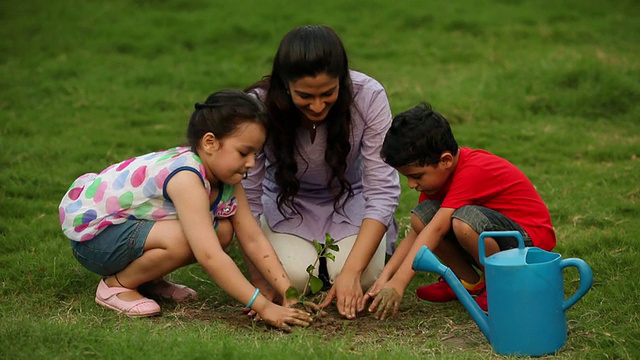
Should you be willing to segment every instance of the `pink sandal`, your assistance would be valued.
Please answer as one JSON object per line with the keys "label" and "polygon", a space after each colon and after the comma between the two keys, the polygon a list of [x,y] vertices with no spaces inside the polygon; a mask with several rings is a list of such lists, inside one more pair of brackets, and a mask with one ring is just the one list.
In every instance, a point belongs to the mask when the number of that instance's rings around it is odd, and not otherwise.
{"label": "pink sandal", "polygon": [[125,301],[120,299],[117,295],[128,291],[132,291],[132,289],[121,287],[108,287],[102,279],[97,287],[95,300],[98,304],[131,317],[146,317],[156,315],[162,311],[160,307],[153,299],[144,298],[132,301]]}
{"label": "pink sandal", "polygon": [[168,300],[172,300],[179,303],[188,299],[195,298],[197,297],[197,292],[189,287],[182,285],[173,283],[163,279],[155,281],[149,282],[140,286],[139,291],[148,296],[153,296]]}

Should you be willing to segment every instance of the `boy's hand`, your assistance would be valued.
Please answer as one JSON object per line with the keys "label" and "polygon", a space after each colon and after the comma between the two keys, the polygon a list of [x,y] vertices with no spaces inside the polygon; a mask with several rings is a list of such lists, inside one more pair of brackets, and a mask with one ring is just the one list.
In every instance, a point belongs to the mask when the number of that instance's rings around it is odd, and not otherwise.
{"label": "boy's hand", "polygon": [[369,308],[369,312],[375,312],[374,315],[375,319],[384,320],[387,318],[392,317],[396,315],[400,305],[402,298],[402,294],[392,287],[386,287],[379,291]]}
{"label": "boy's hand", "polygon": [[371,299],[375,298],[382,289],[386,283],[389,279],[381,274],[380,276],[374,283],[367,291],[364,296],[364,302],[365,304]]}

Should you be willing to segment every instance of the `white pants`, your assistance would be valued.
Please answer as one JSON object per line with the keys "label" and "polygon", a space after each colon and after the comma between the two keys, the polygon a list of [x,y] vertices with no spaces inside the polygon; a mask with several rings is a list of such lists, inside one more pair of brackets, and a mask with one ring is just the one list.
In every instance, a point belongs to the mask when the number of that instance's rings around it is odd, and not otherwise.
{"label": "white pants", "polygon": [[[277,254],[294,287],[301,293],[308,281],[309,277],[306,271],[307,267],[316,261],[317,255],[315,247],[313,243],[303,238],[290,234],[273,232],[268,225],[264,216],[261,216],[261,226],[263,231],[271,243]],[[341,271],[355,243],[357,235],[355,235],[335,241],[339,248],[338,252],[327,250],[335,255],[335,262],[327,258],[327,268],[330,282],[333,283]],[[364,292],[373,284],[380,274],[384,266],[386,246],[386,234],[381,241],[369,264],[361,276],[361,284]],[[318,276],[319,267],[319,263],[316,263],[313,275]]]}

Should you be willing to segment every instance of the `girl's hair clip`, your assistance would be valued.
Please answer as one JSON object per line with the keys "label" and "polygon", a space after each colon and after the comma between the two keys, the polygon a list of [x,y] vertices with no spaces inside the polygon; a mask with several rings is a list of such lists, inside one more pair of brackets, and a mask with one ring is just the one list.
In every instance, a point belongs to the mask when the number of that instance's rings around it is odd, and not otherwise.
{"label": "girl's hair clip", "polygon": [[220,106],[217,104],[198,103],[197,103],[195,103],[195,109],[198,110],[206,108],[215,108]]}

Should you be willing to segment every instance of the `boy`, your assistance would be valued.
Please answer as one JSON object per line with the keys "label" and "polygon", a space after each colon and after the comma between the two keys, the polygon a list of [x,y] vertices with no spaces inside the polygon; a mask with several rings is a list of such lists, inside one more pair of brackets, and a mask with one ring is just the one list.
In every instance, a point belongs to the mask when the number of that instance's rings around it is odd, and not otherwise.
{"label": "boy", "polygon": [[[410,267],[420,247],[426,245],[453,271],[483,310],[487,311],[486,295],[482,270],[478,260],[478,237],[481,232],[515,230],[522,234],[526,246],[536,246],[549,251],[555,246],[556,240],[548,209],[530,181],[519,169],[506,160],[483,150],[473,150],[469,148],[459,148],[447,120],[425,102],[396,116],[385,138],[381,152],[383,159],[407,178],[409,187],[421,192],[421,201],[411,212],[411,231],[400,244],[377,280],[365,295],[365,301],[375,297],[369,308],[379,320],[396,315],[404,291],[415,273]],[[416,292],[419,298],[431,302],[447,302],[457,298],[447,283],[440,277],[436,283],[418,288]],[[485,238],[486,256],[505,250],[517,247],[517,239],[509,237]]]}

